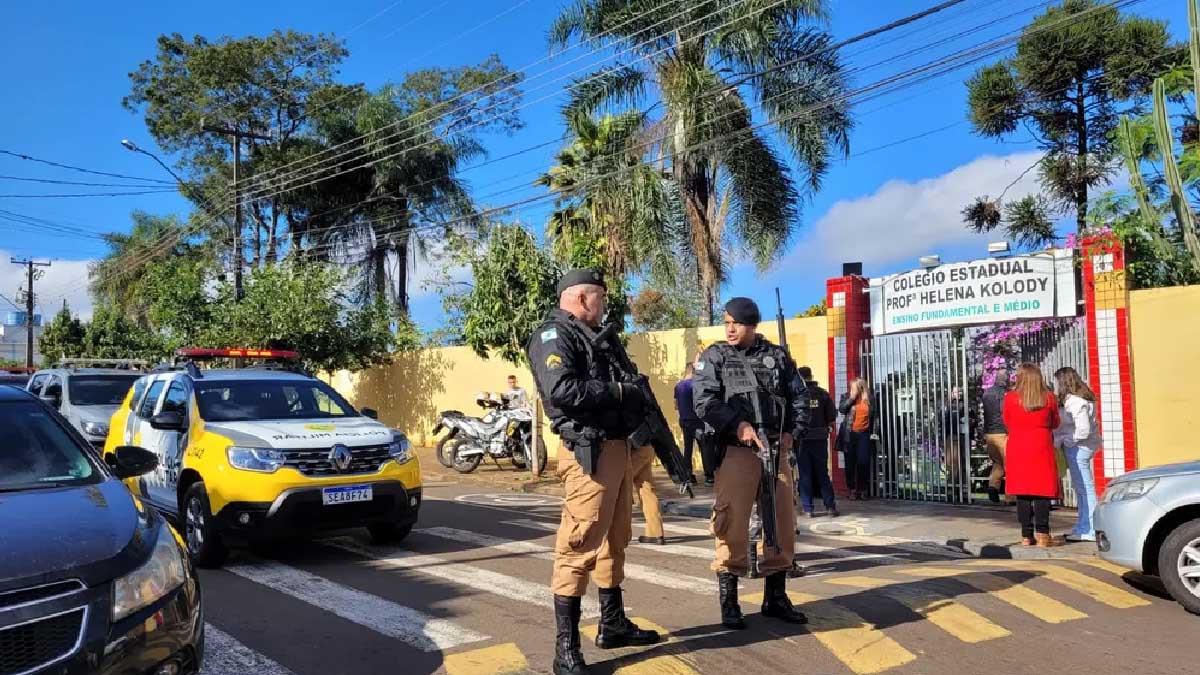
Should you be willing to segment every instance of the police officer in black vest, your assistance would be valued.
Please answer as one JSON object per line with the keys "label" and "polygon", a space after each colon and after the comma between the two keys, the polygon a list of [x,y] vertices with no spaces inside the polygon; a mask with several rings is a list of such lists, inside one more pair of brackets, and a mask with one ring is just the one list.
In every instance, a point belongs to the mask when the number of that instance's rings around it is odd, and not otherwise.
{"label": "police officer in black vest", "polygon": [[595,645],[603,649],[658,643],[658,632],[640,629],[626,617],[620,585],[624,578],[625,549],[632,537],[632,465],[629,436],[645,418],[645,400],[638,386],[628,383],[628,360],[619,341],[598,329],[605,314],[606,286],[602,273],[594,270],[578,270],[567,273],[558,284],[560,304],[532,334],[526,350],[552,430],[563,440],[558,453],[558,476],[565,486],[565,498],[556,541],[552,579],[556,624],[555,675],[585,675],[588,671],[581,652],[578,626],[581,613],[581,599],[587,588],[589,575],[598,587],[601,616]]}
{"label": "police officer in black vest", "polygon": [[806,401],[809,412],[808,429],[796,452],[799,481],[798,489],[802,508],[809,517],[815,517],[814,494],[819,494],[829,515],[836,518],[839,514],[828,469],[830,430],[837,419],[837,407],[828,392],[819,386],[808,366],[798,368],[799,375],[805,382]]}
{"label": "police officer in black vest", "polygon": [[[716,538],[716,556],[712,566],[719,580],[722,625],[736,629],[746,628],[738,600],[738,578],[750,573],[748,550],[750,515],[760,489],[768,443],[779,450],[777,465],[768,469],[774,473],[774,505],[778,550],[760,550],[760,568],[766,578],[761,613],[791,623],[807,623],[804,615],[793,607],[786,593],[786,577],[793,564],[795,533],[794,489],[787,461],[797,439],[806,436],[808,407],[796,366],[786,352],[756,332],[761,316],[758,306],[749,298],[734,298],[725,306],[725,342],[709,346],[695,365],[694,397],[697,414],[716,432],[718,445],[714,503],[711,528]],[[765,430],[767,437],[760,437],[755,426]]]}

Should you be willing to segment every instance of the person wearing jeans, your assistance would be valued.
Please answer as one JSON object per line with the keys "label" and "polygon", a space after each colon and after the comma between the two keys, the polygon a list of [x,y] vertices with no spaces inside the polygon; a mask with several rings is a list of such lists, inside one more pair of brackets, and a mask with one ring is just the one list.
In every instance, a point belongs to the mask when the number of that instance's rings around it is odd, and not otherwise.
{"label": "person wearing jeans", "polygon": [[849,392],[842,395],[838,409],[842,419],[837,441],[838,447],[843,453],[846,482],[850,500],[864,500],[868,498],[871,480],[871,443],[875,439],[878,420],[877,406],[863,378],[856,378],[850,383]]}
{"label": "person wearing jeans", "polygon": [[[714,463],[703,423],[695,412],[693,394],[693,382],[694,366],[688,363],[684,378],[675,385],[674,393],[679,423],[683,434],[684,460],[690,473],[693,469],[693,448],[699,445],[706,485],[712,485],[714,478]],[[695,482],[694,473],[690,478]]]}
{"label": "person wearing jeans", "polygon": [[1096,493],[1094,477],[1093,460],[1101,445],[1095,408],[1096,396],[1073,368],[1065,367],[1055,372],[1058,393],[1062,406],[1061,423],[1054,433],[1056,446],[1063,449],[1077,500],[1077,523],[1073,531],[1065,537],[1068,542],[1095,541],[1095,534],[1092,522],[1092,513],[1096,504]]}

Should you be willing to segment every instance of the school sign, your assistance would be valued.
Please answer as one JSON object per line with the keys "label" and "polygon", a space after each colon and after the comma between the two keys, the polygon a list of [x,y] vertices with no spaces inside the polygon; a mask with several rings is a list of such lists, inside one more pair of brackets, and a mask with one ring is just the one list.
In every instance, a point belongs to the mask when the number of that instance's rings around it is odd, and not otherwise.
{"label": "school sign", "polygon": [[870,280],[870,324],[874,335],[1020,320],[1078,316],[1073,250],[1053,249],[1035,254],[948,264],[915,270]]}

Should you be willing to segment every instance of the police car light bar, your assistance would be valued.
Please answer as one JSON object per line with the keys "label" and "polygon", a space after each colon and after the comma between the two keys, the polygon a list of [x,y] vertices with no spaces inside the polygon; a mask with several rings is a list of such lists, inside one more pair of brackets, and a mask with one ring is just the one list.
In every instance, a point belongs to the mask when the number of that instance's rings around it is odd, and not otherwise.
{"label": "police car light bar", "polygon": [[301,355],[297,351],[282,350],[236,349],[182,348],[177,350],[176,356],[193,359],[206,358],[264,358],[287,359],[299,359]]}

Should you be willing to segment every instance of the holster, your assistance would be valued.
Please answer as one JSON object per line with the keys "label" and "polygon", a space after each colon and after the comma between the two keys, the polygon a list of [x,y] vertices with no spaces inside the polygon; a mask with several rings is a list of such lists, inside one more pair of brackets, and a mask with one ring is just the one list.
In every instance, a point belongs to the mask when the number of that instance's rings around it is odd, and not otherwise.
{"label": "holster", "polygon": [[604,434],[600,430],[589,427],[583,427],[572,424],[563,424],[556,432],[567,446],[573,453],[578,464],[586,475],[593,475],[598,461],[599,454],[604,442]]}

